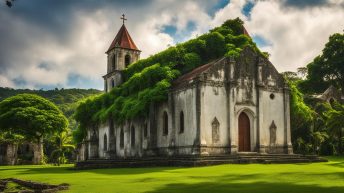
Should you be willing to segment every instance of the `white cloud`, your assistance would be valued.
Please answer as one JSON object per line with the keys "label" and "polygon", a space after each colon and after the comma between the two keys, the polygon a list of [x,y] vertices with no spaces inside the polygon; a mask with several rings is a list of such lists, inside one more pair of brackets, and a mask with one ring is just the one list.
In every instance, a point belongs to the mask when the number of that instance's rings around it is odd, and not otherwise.
{"label": "white cloud", "polygon": [[14,82],[13,82],[6,77],[7,76],[0,75],[0,80],[2,87],[14,87],[15,86]]}
{"label": "white cloud", "polygon": [[343,7],[339,6],[329,5],[318,7],[309,7],[304,9],[292,8],[287,9],[276,2],[277,1],[259,1],[252,10],[251,15],[251,20],[247,22],[248,31],[254,35],[258,35],[269,41],[272,45],[262,49],[267,49],[271,55],[271,60],[280,71],[294,70],[298,67],[307,65],[315,57],[320,54],[330,35],[334,33],[340,33],[344,28],[344,21],[338,18],[344,18],[344,12]]}
{"label": "white cloud", "polygon": [[[217,11],[213,17],[207,13],[207,8],[217,1],[201,1],[189,0],[181,2],[170,0],[155,0],[151,5],[127,10],[128,20],[126,25],[137,46],[142,50],[141,59],[165,49],[176,42],[171,35],[164,33],[162,29],[167,25],[175,25],[179,36],[186,40],[206,32],[211,28],[222,24],[225,20],[239,17],[245,21],[245,26],[251,35],[257,35],[263,37],[271,44],[260,49],[270,52],[272,62],[279,71],[292,70],[305,65],[321,52],[330,35],[336,32],[341,32],[344,28],[344,12],[344,1],[337,1],[331,0],[330,4],[319,7],[314,6],[301,9],[297,8],[286,8],[280,1],[268,0],[263,1],[245,0],[231,0],[229,4]],[[119,8],[109,7],[104,7],[99,9],[74,11],[72,15],[70,29],[64,31],[64,38],[56,37],[47,30],[35,24],[26,22],[25,18],[0,12],[0,24],[7,27],[0,28],[0,32],[12,33],[3,45],[12,47],[1,54],[5,66],[0,66],[0,86],[16,86],[13,80],[17,79],[26,81],[25,87],[37,87],[43,85],[58,85],[65,88],[68,84],[68,78],[71,73],[88,79],[98,85],[97,89],[102,89],[103,83],[101,76],[106,73],[106,51],[121,25]],[[249,19],[242,12],[243,7],[248,1],[255,3]],[[194,31],[184,31],[190,21],[196,25]],[[73,84],[88,87],[81,82]],[[47,64],[48,68],[39,67],[43,64]]]}

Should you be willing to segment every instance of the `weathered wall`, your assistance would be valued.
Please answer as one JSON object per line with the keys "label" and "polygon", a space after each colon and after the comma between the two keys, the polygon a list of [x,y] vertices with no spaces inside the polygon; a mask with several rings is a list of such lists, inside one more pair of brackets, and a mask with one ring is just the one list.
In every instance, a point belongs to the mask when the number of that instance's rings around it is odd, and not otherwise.
{"label": "weathered wall", "polygon": [[226,90],[223,85],[211,85],[203,85],[201,91],[201,145],[210,148],[207,152],[211,154],[212,153],[224,153],[230,150],[226,150],[229,143],[228,116],[228,111]]}
{"label": "weathered wall", "polygon": [[[110,148],[110,140],[114,140],[116,145],[114,152],[117,157],[129,157],[151,155],[159,155],[204,154],[210,154],[237,153],[239,148],[239,117],[241,113],[245,113],[249,119],[250,131],[250,151],[265,153],[293,153],[286,147],[291,147],[290,136],[289,107],[289,94],[282,77],[268,60],[258,56],[251,49],[245,49],[240,57],[235,60],[227,58],[220,59],[187,82],[176,87],[169,93],[168,100],[157,104],[152,104],[146,117],[128,121],[120,126],[114,121],[114,138],[110,139],[108,123],[100,126],[96,133],[99,138],[98,147],[99,158],[109,158],[104,148],[103,136],[106,132],[108,139],[106,147]],[[164,122],[163,113],[166,112],[168,117],[168,134],[163,133]],[[180,132],[180,115],[182,111],[184,115],[184,132]],[[121,131],[123,131],[123,147],[121,147]],[[146,137],[144,134],[146,126]],[[92,138],[89,132],[89,139]]]}
{"label": "weathered wall", "polygon": [[[262,114],[260,122],[261,122],[260,126],[261,128],[260,137],[260,141],[261,145],[271,148],[283,148],[284,144],[285,129],[284,122],[284,104],[283,99],[284,101],[283,93],[280,93],[262,90],[260,93],[261,107],[262,105],[261,112]],[[276,152],[284,152],[280,149],[276,150],[270,149],[271,153]],[[272,127],[273,127],[275,124],[276,128],[274,132]],[[273,100],[269,95],[274,95]],[[274,134],[277,137],[273,137]]]}
{"label": "weathered wall", "polygon": [[[141,157],[143,154],[143,129],[145,125],[145,121],[135,120],[131,120],[122,125],[115,125],[115,129],[116,151],[116,156],[121,157]],[[121,146],[121,131],[123,131],[124,137],[123,136],[124,143],[123,141],[123,146]],[[134,132],[132,131],[135,130]],[[134,142],[131,141],[133,140]]]}
{"label": "weathered wall", "polygon": [[[196,87],[189,87],[191,88],[177,90],[173,94],[173,101],[172,108],[174,108],[173,112],[174,118],[172,118],[172,135],[174,135],[174,141],[170,142],[172,146],[179,147],[175,153],[178,154],[191,154],[193,146],[198,137],[197,135],[196,112]],[[183,111],[184,119],[184,130],[185,131],[181,132],[181,120],[180,116]],[[173,141],[173,136],[172,139]]]}
{"label": "weathered wall", "polygon": [[[99,132],[99,146],[98,144],[99,152],[99,157],[102,158],[108,158],[108,153],[107,153],[109,145],[109,127],[108,123],[105,123],[101,125],[98,130]],[[106,137],[107,138],[105,142],[107,143],[105,145],[104,141],[104,137]]]}

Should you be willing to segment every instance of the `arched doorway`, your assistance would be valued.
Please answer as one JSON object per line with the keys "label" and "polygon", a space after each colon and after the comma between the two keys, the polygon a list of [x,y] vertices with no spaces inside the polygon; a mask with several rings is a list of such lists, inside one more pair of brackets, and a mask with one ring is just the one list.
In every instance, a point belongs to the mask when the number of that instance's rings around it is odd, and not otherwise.
{"label": "arched doorway", "polygon": [[246,113],[242,112],[239,116],[238,124],[239,136],[239,152],[247,152],[251,151],[250,144],[250,122],[249,118]]}

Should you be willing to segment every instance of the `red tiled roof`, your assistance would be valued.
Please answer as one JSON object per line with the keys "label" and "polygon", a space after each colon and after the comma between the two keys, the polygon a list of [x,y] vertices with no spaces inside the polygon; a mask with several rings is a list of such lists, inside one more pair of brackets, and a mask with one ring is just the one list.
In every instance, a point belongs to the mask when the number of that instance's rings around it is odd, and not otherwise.
{"label": "red tiled roof", "polygon": [[185,74],[181,76],[173,82],[173,86],[178,86],[176,87],[187,84],[190,81],[194,78],[196,77],[207,70],[214,64],[220,60],[216,60],[204,65],[198,67],[193,70],[192,71]]}
{"label": "red tiled roof", "polygon": [[129,49],[134,50],[139,50],[132,39],[124,24],[123,24],[119,31],[118,32],[115,38],[112,42],[109,48],[106,52],[107,53],[111,50],[117,46],[121,48]]}
{"label": "red tiled roof", "polygon": [[249,36],[247,37],[251,37],[245,27],[243,25],[243,34]]}

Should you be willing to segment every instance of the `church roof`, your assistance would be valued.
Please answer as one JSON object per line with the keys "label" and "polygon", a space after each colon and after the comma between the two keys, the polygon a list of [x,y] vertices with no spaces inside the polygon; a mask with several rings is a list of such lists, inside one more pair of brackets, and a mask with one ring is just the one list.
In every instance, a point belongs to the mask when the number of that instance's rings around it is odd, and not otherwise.
{"label": "church roof", "polygon": [[216,63],[223,58],[216,60],[204,65],[200,66],[185,74],[181,76],[173,82],[173,86],[177,87],[185,85],[189,83],[189,81],[190,81],[201,74],[209,69],[212,65]]}
{"label": "church roof", "polygon": [[129,33],[124,24],[123,24],[119,31],[118,32],[115,38],[112,42],[109,48],[106,52],[107,53],[114,48],[117,47],[134,50],[139,50],[135,44]]}
{"label": "church roof", "polygon": [[334,98],[338,100],[339,99],[341,98],[341,95],[338,89],[337,89],[332,85],[330,85],[330,87],[326,89],[326,91],[321,95],[316,98],[319,98],[323,100],[326,100],[330,98]]}

